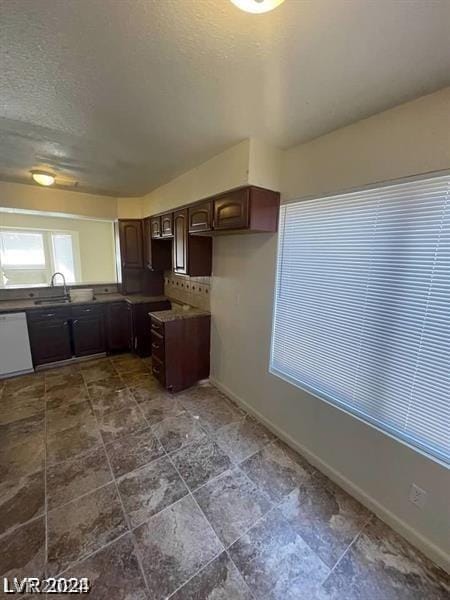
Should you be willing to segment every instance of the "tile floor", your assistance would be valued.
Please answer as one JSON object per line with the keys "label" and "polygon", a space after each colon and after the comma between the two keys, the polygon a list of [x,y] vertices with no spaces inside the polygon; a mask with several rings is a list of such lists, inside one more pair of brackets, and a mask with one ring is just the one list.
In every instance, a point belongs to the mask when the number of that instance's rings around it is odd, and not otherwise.
{"label": "tile floor", "polygon": [[175,600],[401,600],[433,600],[449,598],[449,577],[372,514],[210,385],[200,386],[174,396],[167,394],[150,374],[150,361],[124,355],[85,362],[0,382],[0,575],[12,577],[58,575],[90,578],[94,600],[135,600],[171,598]]}

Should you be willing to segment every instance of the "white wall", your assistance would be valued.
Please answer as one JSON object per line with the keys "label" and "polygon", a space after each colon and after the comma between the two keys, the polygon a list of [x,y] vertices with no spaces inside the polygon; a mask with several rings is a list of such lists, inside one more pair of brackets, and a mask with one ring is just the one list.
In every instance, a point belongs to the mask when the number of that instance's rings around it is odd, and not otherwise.
{"label": "white wall", "polygon": [[[211,306],[213,317],[212,346],[212,376],[217,383],[278,430],[330,475],[355,494],[397,529],[441,564],[449,568],[450,537],[448,504],[450,485],[448,470],[404,445],[268,373],[277,238],[273,235],[221,236],[214,240],[213,275]],[[450,168],[450,88],[349,126],[285,152],[282,161],[281,187],[284,199],[341,190],[379,181]],[[409,486],[413,481],[428,492],[428,505],[421,511],[407,501]],[[251,183],[261,183],[256,177]]]}

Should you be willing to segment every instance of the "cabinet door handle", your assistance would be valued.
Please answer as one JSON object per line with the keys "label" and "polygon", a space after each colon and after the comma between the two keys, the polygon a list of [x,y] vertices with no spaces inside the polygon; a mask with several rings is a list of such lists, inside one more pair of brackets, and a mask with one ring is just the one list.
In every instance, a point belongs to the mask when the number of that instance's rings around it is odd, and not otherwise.
{"label": "cabinet door handle", "polygon": [[157,374],[160,374],[160,370],[157,368],[153,366],[153,372]]}
{"label": "cabinet door handle", "polygon": [[74,320],[73,321],[73,325],[76,325],[78,323],[78,319]]}
{"label": "cabinet door handle", "polygon": [[69,325],[68,321],[64,321],[63,325],[66,327]]}
{"label": "cabinet door handle", "polygon": [[55,315],[55,313],[48,313],[42,316],[47,317],[48,317],[48,318],[56,316]]}
{"label": "cabinet door handle", "polygon": [[157,344],[155,343],[152,343],[152,347],[153,349],[157,349],[161,347]]}

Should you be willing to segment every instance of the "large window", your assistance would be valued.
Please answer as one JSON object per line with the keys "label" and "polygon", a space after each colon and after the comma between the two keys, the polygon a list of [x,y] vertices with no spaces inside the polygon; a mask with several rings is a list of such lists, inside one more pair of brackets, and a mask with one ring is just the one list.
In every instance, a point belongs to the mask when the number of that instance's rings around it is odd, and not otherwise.
{"label": "large window", "polygon": [[450,431],[450,176],[444,176],[318,199],[282,205],[271,357],[271,372],[362,419],[444,462],[449,463]]}
{"label": "large window", "polygon": [[63,273],[68,284],[80,280],[79,267],[77,259],[78,251],[78,238],[76,233],[71,233],[55,231],[23,230],[11,228],[0,228],[0,287],[11,288],[38,285],[48,285],[52,274],[56,271]]}

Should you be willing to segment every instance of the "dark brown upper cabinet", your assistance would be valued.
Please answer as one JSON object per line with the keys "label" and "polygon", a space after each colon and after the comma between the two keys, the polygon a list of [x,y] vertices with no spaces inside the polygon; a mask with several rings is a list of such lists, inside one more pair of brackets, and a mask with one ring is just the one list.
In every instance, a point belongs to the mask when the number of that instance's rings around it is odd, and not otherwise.
{"label": "dark brown upper cabinet", "polygon": [[137,219],[131,220],[119,220],[119,233],[122,268],[128,269],[143,268],[143,238],[142,221]]}
{"label": "dark brown upper cabinet", "polygon": [[248,228],[249,220],[249,191],[248,188],[222,195],[214,199],[214,230],[231,230],[244,229]]}
{"label": "dark brown upper cabinet", "polygon": [[212,201],[201,202],[188,208],[189,226],[189,232],[194,233],[211,231],[213,226],[212,219],[213,221],[213,205]]}
{"label": "dark brown upper cabinet", "polygon": [[218,232],[234,231],[267,232],[277,232],[280,197],[278,192],[251,186],[222,194],[214,198],[214,230]]}
{"label": "dark brown upper cabinet", "polygon": [[171,242],[166,239],[152,237],[152,227],[151,229],[152,218],[146,218],[144,221],[144,258],[145,268],[156,271],[172,270],[172,247]]}
{"label": "dark brown upper cabinet", "polygon": [[210,237],[190,236],[188,228],[188,209],[184,208],[173,213],[173,226],[174,230],[173,253],[173,272],[193,276],[210,276],[212,271],[212,241]]}
{"label": "dark brown upper cabinet", "polygon": [[151,237],[154,238],[160,238],[161,236],[161,217],[157,216],[159,217],[153,217],[150,219],[151,229]]}
{"label": "dark brown upper cabinet", "polygon": [[174,234],[173,227],[173,213],[168,213],[161,216],[161,237],[164,238],[172,238]]}

